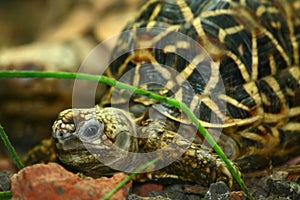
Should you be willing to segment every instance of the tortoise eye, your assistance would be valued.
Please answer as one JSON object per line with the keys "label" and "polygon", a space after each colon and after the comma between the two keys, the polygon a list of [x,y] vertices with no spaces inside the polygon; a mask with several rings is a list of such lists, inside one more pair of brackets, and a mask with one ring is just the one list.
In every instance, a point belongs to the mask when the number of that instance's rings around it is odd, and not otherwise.
{"label": "tortoise eye", "polygon": [[84,132],[82,136],[84,136],[86,138],[90,138],[94,136],[98,133],[98,126],[93,125],[88,127],[87,127]]}
{"label": "tortoise eye", "polygon": [[91,119],[84,123],[84,125],[80,128],[79,133],[79,138],[84,141],[89,141],[95,138],[99,138],[100,135],[103,131],[104,125],[97,120],[95,119]]}

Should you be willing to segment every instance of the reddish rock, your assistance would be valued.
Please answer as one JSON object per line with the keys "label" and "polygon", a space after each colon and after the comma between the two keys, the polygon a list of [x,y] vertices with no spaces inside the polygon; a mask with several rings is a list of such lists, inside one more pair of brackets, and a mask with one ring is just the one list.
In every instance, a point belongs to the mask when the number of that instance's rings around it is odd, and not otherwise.
{"label": "reddish rock", "polygon": [[155,191],[159,191],[163,189],[163,185],[154,183],[145,183],[141,184],[139,186],[135,186],[133,192],[138,195],[144,197],[148,197],[150,192]]}
{"label": "reddish rock", "polygon": [[[50,163],[48,164],[39,164],[27,167],[20,171],[11,178],[12,184],[13,199],[28,199],[32,200],[39,199],[49,200],[58,199],[99,199],[101,198],[110,191],[122,180],[127,176],[121,173],[117,174],[110,178],[105,178],[93,179],[91,178],[83,179],[72,173],[66,170],[61,166],[55,163]],[[128,183],[117,192],[114,195],[111,199],[126,199],[131,183]]]}
{"label": "reddish rock", "polygon": [[246,197],[242,194],[245,194],[241,191],[234,191],[230,193],[230,200],[241,200],[245,198]]}

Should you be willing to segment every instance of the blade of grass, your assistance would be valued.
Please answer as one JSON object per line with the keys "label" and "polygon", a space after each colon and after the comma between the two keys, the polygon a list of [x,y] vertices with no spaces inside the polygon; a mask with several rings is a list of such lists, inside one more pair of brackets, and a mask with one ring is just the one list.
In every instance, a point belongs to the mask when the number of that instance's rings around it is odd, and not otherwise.
{"label": "blade of grass", "polygon": [[10,191],[2,191],[4,192],[0,192],[0,199],[3,200],[8,200],[12,198],[12,192]]}
{"label": "blade of grass", "polygon": [[174,99],[158,95],[158,94],[140,89],[124,83],[119,82],[111,78],[105,76],[99,75],[94,75],[78,73],[60,72],[52,72],[30,71],[0,71],[0,78],[9,78],[7,77],[16,78],[16,77],[29,78],[35,77],[42,78],[48,78],[71,79],[78,79],[98,82],[117,87],[117,88],[126,90],[131,91],[136,94],[143,95],[161,102],[165,102],[178,108],[183,110],[190,118],[194,124],[198,127],[199,132],[202,134],[212,147],[225,163],[229,170],[240,186],[243,191],[248,194],[248,190],[243,180],[235,170],[231,163],[225,154],[219,146],[218,146],[213,138],[199,122],[198,118],[194,114],[185,104]]}
{"label": "blade of grass", "polygon": [[10,142],[7,135],[4,130],[2,126],[0,124],[0,136],[5,145],[14,161],[16,164],[19,170],[23,168],[24,167],[14,148]]}

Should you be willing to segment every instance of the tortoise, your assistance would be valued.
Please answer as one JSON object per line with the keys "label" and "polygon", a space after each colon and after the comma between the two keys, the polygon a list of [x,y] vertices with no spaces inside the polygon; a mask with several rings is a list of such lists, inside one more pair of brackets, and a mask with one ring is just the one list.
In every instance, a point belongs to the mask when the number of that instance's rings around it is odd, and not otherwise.
{"label": "tortoise", "polygon": [[[300,1],[262,0],[219,0],[215,1],[201,0],[149,0],[144,3],[135,19],[126,26],[112,54],[112,62],[106,72],[108,76],[168,97],[173,97],[187,104],[197,115],[202,125],[218,139],[217,142],[232,161],[236,169],[245,172],[268,166],[271,162],[275,165],[283,162],[300,152],[300,53]],[[75,108],[62,111],[54,123],[52,134],[59,160],[71,169],[96,177],[113,174],[118,171],[132,172],[139,166],[156,157],[166,159],[153,165],[153,170],[138,175],[136,179],[142,181],[169,178],[195,182],[206,186],[215,181],[222,180],[232,187],[235,181],[224,163],[205,141],[181,110],[164,103],[154,101],[142,96],[130,94],[112,87],[107,93],[100,104],[92,108]],[[205,51],[193,51],[196,45],[192,42],[186,42],[187,38],[197,42]],[[140,41],[151,41],[150,47],[139,46]],[[173,37],[175,33],[183,34],[182,38]],[[224,88],[224,93],[218,93],[219,86]],[[186,59],[180,56],[182,52],[190,58]],[[151,82],[149,77],[155,77],[156,82]],[[184,81],[179,80],[179,75],[185,77]],[[141,34],[137,34],[139,30],[143,30]],[[173,70],[178,74],[169,73]],[[131,50],[124,53],[124,49]],[[206,54],[210,56],[208,60]]]}

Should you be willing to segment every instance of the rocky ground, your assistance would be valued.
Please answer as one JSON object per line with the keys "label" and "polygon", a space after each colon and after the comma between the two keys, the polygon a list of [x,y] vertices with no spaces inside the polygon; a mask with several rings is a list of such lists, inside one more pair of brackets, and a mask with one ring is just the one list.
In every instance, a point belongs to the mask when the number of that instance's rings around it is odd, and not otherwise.
{"label": "rocky ground", "polygon": [[[4,191],[11,190],[13,195],[11,199],[39,199],[42,197],[45,199],[99,199],[103,198],[117,186],[124,179],[129,177],[122,173],[118,173],[110,178],[105,177],[96,179],[73,173],[68,171],[58,164],[53,163],[47,164],[38,164],[24,168],[17,173],[13,173],[6,170],[0,171],[0,191]],[[230,191],[228,187],[222,182],[218,182],[213,184],[208,188],[195,184],[172,181],[172,185],[166,181],[140,183],[129,181],[122,185],[122,187],[116,191],[110,199],[125,199],[135,200],[142,199],[176,199],[180,200],[185,199],[191,200],[196,199],[232,199],[236,200],[243,199],[247,199],[245,193],[241,191]],[[257,177],[249,177],[245,178],[246,185],[249,189],[249,193],[256,199],[300,199],[300,179],[299,174],[290,175],[285,171],[277,171],[269,175],[265,175]]]}

